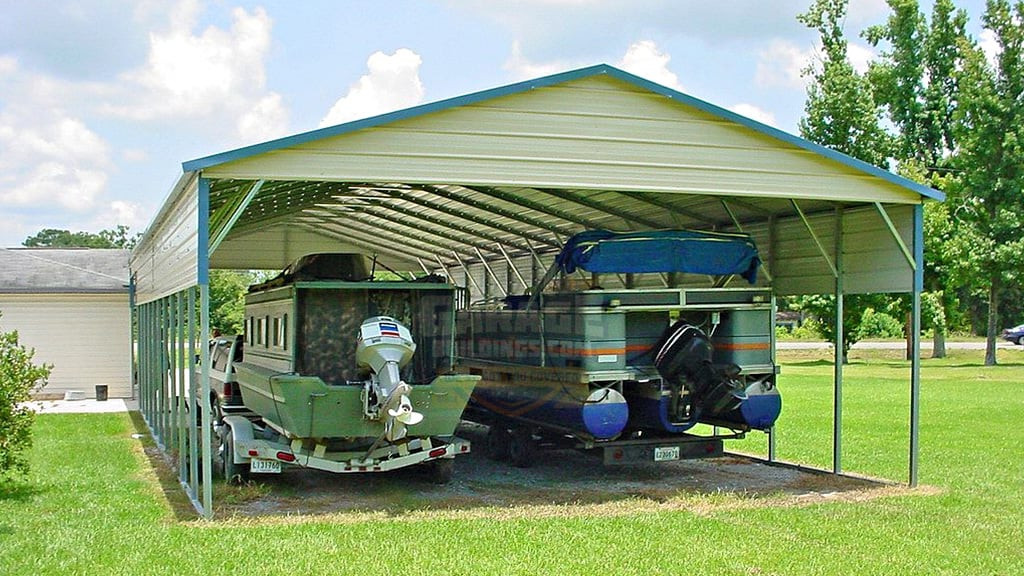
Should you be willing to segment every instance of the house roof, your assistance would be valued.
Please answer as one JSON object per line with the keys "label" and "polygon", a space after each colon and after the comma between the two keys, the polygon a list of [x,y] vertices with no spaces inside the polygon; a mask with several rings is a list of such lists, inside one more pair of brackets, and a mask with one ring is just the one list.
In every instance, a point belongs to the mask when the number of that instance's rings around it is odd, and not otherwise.
{"label": "house roof", "polygon": [[0,293],[9,294],[80,294],[127,293],[129,278],[128,266],[130,251],[117,249],[35,248],[0,248]]}

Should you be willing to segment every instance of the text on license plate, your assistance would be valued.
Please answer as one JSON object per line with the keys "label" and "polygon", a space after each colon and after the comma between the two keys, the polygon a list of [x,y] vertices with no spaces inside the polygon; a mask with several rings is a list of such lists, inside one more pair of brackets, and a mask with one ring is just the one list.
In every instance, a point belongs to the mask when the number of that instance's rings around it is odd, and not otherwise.
{"label": "text on license plate", "polygon": [[679,446],[671,446],[667,447],[654,447],[654,462],[677,460],[680,458],[680,450]]}
{"label": "text on license plate", "polygon": [[281,464],[278,460],[273,460],[253,458],[250,463],[250,471],[253,473],[270,473],[274,474],[281,473]]}

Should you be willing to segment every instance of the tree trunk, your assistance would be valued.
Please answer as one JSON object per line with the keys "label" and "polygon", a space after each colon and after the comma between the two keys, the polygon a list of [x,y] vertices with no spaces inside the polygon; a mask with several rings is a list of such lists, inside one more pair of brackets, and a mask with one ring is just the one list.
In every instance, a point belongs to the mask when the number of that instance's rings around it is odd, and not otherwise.
{"label": "tree trunk", "polygon": [[913,360],[913,311],[907,313],[906,317],[905,328],[906,351],[905,358],[907,360]]}
{"label": "tree trunk", "polygon": [[988,316],[986,346],[985,361],[985,366],[993,366],[997,365],[996,354],[996,334],[998,330],[998,306],[1001,289],[1001,281],[998,274],[994,274],[990,281],[988,304]]}
{"label": "tree trunk", "polygon": [[933,328],[933,348],[931,356],[933,358],[946,358],[946,328],[944,324],[937,323]]}

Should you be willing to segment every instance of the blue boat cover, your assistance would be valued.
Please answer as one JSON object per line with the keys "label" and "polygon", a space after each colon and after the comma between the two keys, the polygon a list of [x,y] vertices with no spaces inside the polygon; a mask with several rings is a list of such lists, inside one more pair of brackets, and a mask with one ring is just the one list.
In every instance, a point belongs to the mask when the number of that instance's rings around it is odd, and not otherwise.
{"label": "blue boat cover", "polygon": [[571,237],[556,260],[557,266],[565,273],[572,273],[578,268],[594,273],[661,273],[678,272],[717,275],[738,274],[752,284],[756,283],[757,270],[761,261],[756,246],[749,235],[676,230],[627,233],[616,233],[604,230],[587,230]]}

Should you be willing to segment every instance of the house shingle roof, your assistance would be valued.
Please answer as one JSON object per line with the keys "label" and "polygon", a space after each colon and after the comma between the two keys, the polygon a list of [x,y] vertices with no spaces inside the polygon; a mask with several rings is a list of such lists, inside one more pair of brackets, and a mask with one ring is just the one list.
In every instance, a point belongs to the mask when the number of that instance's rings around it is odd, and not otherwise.
{"label": "house shingle roof", "polygon": [[118,249],[9,248],[0,250],[0,293],[37,294],[47,294],[124,293],[128,292],[129,274],[128,266],[130,251]]}

